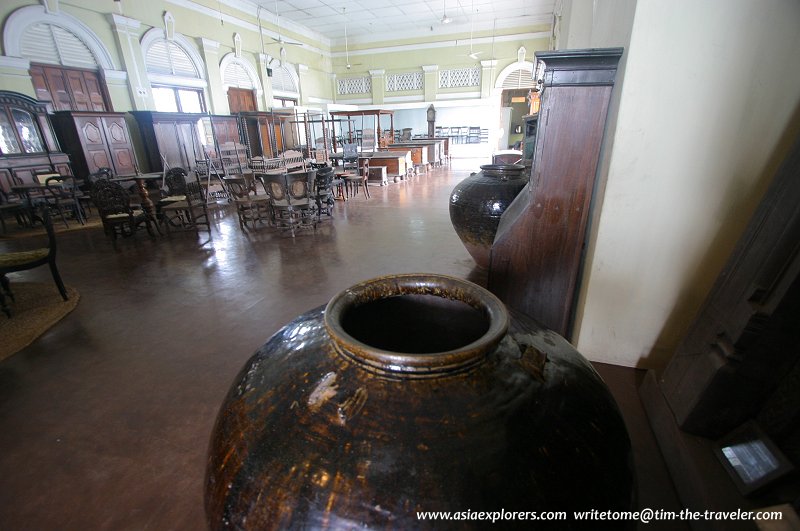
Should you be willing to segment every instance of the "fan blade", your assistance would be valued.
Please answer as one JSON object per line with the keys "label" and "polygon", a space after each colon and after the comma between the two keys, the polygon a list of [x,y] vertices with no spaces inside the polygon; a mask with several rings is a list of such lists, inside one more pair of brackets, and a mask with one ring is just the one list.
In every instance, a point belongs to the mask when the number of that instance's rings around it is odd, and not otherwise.
{"label": "fan blade", "polygon": [[292,45],[303,46],[303,43],[284,40],[282,37],[278,38],[274,37],[271,37],[272,40],[282,45]]}

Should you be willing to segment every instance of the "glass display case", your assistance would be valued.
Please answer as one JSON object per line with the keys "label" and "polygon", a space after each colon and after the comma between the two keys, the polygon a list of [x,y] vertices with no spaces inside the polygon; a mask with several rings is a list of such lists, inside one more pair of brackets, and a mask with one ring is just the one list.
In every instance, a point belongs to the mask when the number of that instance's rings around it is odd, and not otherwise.
{"label": "glass display case", "polygon": [[0,187],[7,193],[12,185],[33,182],[37,173],[59,173],[63,175],[72,175],[69,157],[61,151],[51,125],[48,105],[22,94],[8,91],[0,91]]}
{"label": "glass display case", "polygon": [[2,113],[0,117],[0,151],[3,155],[25,153],[38,153],[46,151],[42,138],[33,115],[28,111],[3,104]]}

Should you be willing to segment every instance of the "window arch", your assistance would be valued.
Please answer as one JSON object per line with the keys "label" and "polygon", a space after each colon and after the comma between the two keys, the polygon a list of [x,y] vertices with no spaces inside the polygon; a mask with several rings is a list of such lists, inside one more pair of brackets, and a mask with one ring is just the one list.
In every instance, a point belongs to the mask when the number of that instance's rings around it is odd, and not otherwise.
{"label": "window arch", "polygon": [[533,88],[537,85],[533,77],[533,63],[528,61],[521,61],[512,63],[500,72],[495,83],[495,88],[502,89],[510,89]]}
{"label": "window arch", "polygon": [[220,69],[222,76],[222,84],[225,89],[230,87],[256,90],[260,96],[263,92],[257,73],[254,67],[248,62],[232,53],[229,53],[223,57],[220,63]]}
{"label": "window arch", "polygon": [[[156,76],[164,76],[172,78],[183,78],[183,83],[188,83],[195,86],[205,86],[204,77],[204,63],[198,52],[185,37],[176,33],[173,39],[166,39],[163,29],[154,28],[145,33],[141,40],[141,45],[145,59],[146,69],[151,80]],[[197,80],[203,81],[200,84]]]}
{"label": "window arch", "polygon": [[299,77],[295,70],[285,63],[281,63],[273,69],[273,74],[271,78],[271,83],[274,95],[295,98],[299,97]]}
{"label": "window arch", "polygon": [[8,18],[4,26],[3,45],[7,56],[21,57],[33,62],[56,64],[66,66],[98,68],[115,71],[115,66],[108,50],[94,32],[73,16],[63,12],[55,14],[47,12],[44,6],[35,5],[21,8],[13,12]]}
{"label": "window arch", "polygon": [[172,38],[168,39],[164,29],[154,28],[145,33],[140,41],[148,77],[152,90],[156,111],[205,112],[205,103],[204,90],[207,85],[205,78],[205,65],[197,49],[191,44],[190,40],[176,32]]}

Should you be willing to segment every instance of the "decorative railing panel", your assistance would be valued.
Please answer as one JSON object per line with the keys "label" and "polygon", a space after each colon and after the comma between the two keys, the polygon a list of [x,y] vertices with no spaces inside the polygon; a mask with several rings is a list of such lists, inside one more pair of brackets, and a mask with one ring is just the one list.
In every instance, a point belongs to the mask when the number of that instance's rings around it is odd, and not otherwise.
{"label": "decorative railing panel", "polygon": [[462,68],[443,70],[439,70],[439,88],[455,88],[480,86],[480,79],[481,71],[479,67],[470,67],[466,68]]}
{"label": "decorative railing panel", "polygon": [[366,94],[371,93],[371,78],[367,76],[363,77],[343,78],[337,79],[337,91],[339,95],[362,94]]}
{"label": "decorative railing panel", "polygon": [[424,85],[424,78],[422,72],[406,72],[408,73],[390,74],[386,76],[385,88],[386,92],[422,90]]}

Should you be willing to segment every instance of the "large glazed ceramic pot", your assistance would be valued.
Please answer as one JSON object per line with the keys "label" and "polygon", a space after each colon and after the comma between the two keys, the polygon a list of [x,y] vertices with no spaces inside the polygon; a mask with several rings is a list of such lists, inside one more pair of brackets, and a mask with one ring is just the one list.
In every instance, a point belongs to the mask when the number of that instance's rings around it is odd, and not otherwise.
{"label": "large glazed ceramic pot", "polygon": [[525,171],[525,166],[517,164],[492,164],[480,166],[481,171],[472,174],[457,184],[450,195],[449,209],[451,221],[456,232],[469,253],[480,267],[489,269],[489,254],[502,214],[528,182],[529,175]]}
{"label": "large glazed ceramic pot", "polygon": [[488,291],[470,282],[441,275],[411,274],[370,279],[341,292],[327,304],[297,317],[268,340],[242,368],[221,407],[210,443],[205,492],[207,521],[211,529],[473,529],[485,522],[419,520],[417,511],[496,511],[502,521],[514,511],[569,511],[567,521],[557,521],[554,529],[571,529],[573,510],[630,510],[632,487],[629,440],[623,420],[608,389],[587,361],[563,338],[522,317],[510,316],[501,302]]}

